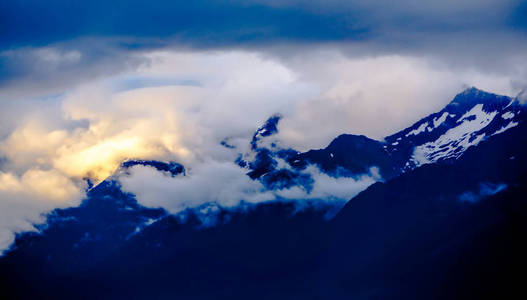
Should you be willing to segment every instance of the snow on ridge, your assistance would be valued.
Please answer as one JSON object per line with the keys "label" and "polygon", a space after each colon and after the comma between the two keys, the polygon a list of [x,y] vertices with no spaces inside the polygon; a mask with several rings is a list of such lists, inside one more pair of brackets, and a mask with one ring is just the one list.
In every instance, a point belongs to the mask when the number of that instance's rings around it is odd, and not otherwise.
{"label": "snow on ridge", "polygon": [[425,131],[428,126],[428,122],[424,122],[426,123],[421,124],[418,128],[411,131],[405,135],[407,137],[411,135],[417,135]]}
{"label": "snow on ridge", "polygon": [[438,119],[434,118],[433,121],[434,128],[436,128],[444,122],[449,115],[449,113],[448,112],[444,112]]}
{"label": "snow on ridge", "polygon": [[[415,148],[411,160],[416,166],[432,162],[436,162],[441,159],[452,158],[457,158],[468,148],[477,144],[484,139],[485,134],[476,135],[477,132],[489,125],[499,112],[484,112],[482,104],[477,104],[460,118],[458,120],[459,125],[450,129],[441,136],[435,141],[426,143]],[[468,120],[467,117],[475,116],[473,120]]]}
{"label": "snow on ridge", "polygon": [[[444,112],[441,116],[432,119],[431,123],[432,123],[433,127],[428,125],[432,125],[427,121],[422,124],[417,128],[409,132],[405,135],[405,137],[409,137],[411,135],[416,135],[416,136],[426,131],[431,132],[436,128],[442,124],[449,116],[451,117],[454,115],[450,115],[448,112]],[[397,145],[395,143],[391,145]]]}
{"label": "snow on ridge", "polygon": [[515,116],[514,113],[513,113],[509,111],[504,113],[503,113],[501,117],[504,119],[510,119],[514,117]]}
{"label": "snow on ridge", "polygon": [[512,128],[518,125],[519,123],[512,121],[510,123],[493,133],[492,136],[495,135],[500,134],[511,128]]}
{"label": "snow on ridge", "polygon": [[457,122],[461,122],[462,121],[466,118],[473,116],[476,116],[477,118],[478,114],[486,113],[483,110],[483,104],[477,104],[468,111],[463,115],[459,118]]}

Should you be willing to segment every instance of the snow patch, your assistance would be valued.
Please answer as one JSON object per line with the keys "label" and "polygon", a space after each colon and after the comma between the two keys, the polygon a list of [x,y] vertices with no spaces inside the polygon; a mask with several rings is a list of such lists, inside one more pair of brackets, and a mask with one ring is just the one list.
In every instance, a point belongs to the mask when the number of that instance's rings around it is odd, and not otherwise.
{"label": "snow patch", "polygon": [[514,113],[510,112],[507,112],[503,113],[501,117],[504,119],[512,119],[514,117]]}
{"label": "snow patch", "polygon": [[494,133],[491,135],[495,135],[500,134],[511,128],[512,128],[518,125],[518,124],[519,123],[511,121],[513,122],[511,122],[505,126],[498,130]]}
{"label": "snow patch", "polygon": [[444,122],[449,115],[449,113],[448,112],[444,112],[438,119],[434,118],[433,121],[434,128],[436,128]]}
{"label": "snow patch", "polygon": [[426,123],[421,124],[418,128],[411,131],[405,135],[407,137],[411,135],[417,135],[425,131],[428,126],[428,122],[424,122]]}
{"label": "snow patch", "polygon": [[482,114],[486,114],[485,110],[484,112],[483,109],[483,104],[478,104],[468,111],[458,119],[458,123],[469,117],[474,116],[478,117],[477,116]]}
{"label": "snow patch", "polygon": [[[442,159],[453,158],[457,158],[462,155],[465,150],[472,146],[476,145],[486,137],[484,133],[477,135],[478,132],[489,124],[497,114],[497,112],[484,112],[482,104],[476,104],[471,110],[466,113],[457,121],[462,123],[449,130],[435,141],[426,143],[415,148],[411,160],[417,166],[428,163],[435,162]],[[475,116],[473,120],[468,120],[467,117]]]}

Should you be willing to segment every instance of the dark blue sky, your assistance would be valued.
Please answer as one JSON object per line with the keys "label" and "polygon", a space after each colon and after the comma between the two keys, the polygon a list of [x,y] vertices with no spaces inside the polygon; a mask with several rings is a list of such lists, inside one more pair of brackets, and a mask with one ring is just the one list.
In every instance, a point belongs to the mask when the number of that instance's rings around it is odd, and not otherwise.
{"label": "dark blue sky", "polygon": [[195,1],[145,1],[141,0],[129,1],[120,0],[114,1],[96,1],[8,1],[3,3],[0,11],[1,27],[1,48],[33,45],[40,45],[87,36],[114,36],[144,38],[162,38],[173,37],[184,42],[208,45],[220,45],[230,43],[267,41],[276,39],[307,40],[335,40],[364,38],[368,28],[355,17],[353,12],[333,12],[329,14],[320,14],[315,11],[308,11],[299,7],[275,8],[256,3],[244,5],[226,1],[199,0]]}
{"label": "dark blue sky", "polygon": [[506,31],[526,33],[526,1],[464,1],[457,3],[450,1],[419,1],[405,0],[394,3],[390,1],[376,1],[370,4],[363,1],[267,1],[237,1],[217,0],[171,1],[120,0],[112,1],[35,1],[11,0],[0,3],[0,47],[4,49],[25,46],[37,46],[84,37],[114,37],[143,38],[143,43],[136,40],[130,42],[127,47],[144,46],[144,39],[150,40],[150,46],[156,38],[170,38],[181,43],[204,46],[216,46],[279,41],[334,41],[397,37],[403,41],[410,40],[413,34],[441,34],[453,32]]}

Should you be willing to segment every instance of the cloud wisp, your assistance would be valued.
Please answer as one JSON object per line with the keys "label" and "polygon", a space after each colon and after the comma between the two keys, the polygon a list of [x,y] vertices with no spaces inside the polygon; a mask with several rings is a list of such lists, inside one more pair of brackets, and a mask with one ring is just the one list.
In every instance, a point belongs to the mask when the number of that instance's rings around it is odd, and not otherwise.
{"label": "cloud wisp", "polygon": [[302,172],[310,175],[314,183],[313,188],[308,191],[302,187],[296,186],[274,190],[268,190],[257,180],[250,179],[247,175],[247,170],[240,167],[232,162],[208,161],[199,164],[190,170],[187,175],[174,177],[147,166],[135,166],[129,169],[129,175],[123,175],[118,178],[124,190],[136,195],[138,202],[146,207],[163,208],[174,214],[179,213],[189,208],[197,208],[209,202],[224,208],[233,208],[238,206],[242,203],[251,204],[272,201],[298,201],[299,205],[310,203],[316,205],[320,201],[330,204],[342,204],[372,184],[381,179],[374,170],[367,174],[358,175],[354,178],[350,177],[335,178],[324,173],[312,165]]}

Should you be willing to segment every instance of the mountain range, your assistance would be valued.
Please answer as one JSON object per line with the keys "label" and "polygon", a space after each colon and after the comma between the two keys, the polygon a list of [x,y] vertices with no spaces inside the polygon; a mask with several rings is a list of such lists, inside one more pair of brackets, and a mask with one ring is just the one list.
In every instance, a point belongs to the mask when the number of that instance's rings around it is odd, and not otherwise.
{"label": "mountain range", "polygon": [[[269,191],[282,191],[297,187],[309,195],[315,187],[314,169],[334,179],[369,176],[377,181],[351,199],[340,201],[318,201],[323,199],[284,199],[224,208],[220,203],[208,203],[173,215],[162,208],[150,208],[140,205],[135,196],[123,190],[119,180],[134,166],[151,167],[177,180],[192,175],[179,163],[148,160],[124,161],[116,174],[89,189],[80,207],[55,210],[48,215],[46,224],[35,224],[38,231],[18,234],[14,245],[0,259],[0,286],[6,299],[37,298],[40,294],[55,299],[111,299],[115,298],[154,299],[420,299],[525,298],[521,273],[527,268],[523,238],[527,232],[527,208],[524,200],[527,187],[527,134],[526,129],[527,107],[518,99],[501,96],[470,88],[459,94],[443,109],[420,120],[403,130],[378,141],[361,135],[344,134],[337,137],[325,148],[304,152],[282,147],[274,135],[279,132],[281,116],[273,115],[255,132],[247,150],[241,151],[235,162],[251,180],[258,181]],[[231,149],[227,140],[221,144]]]}

